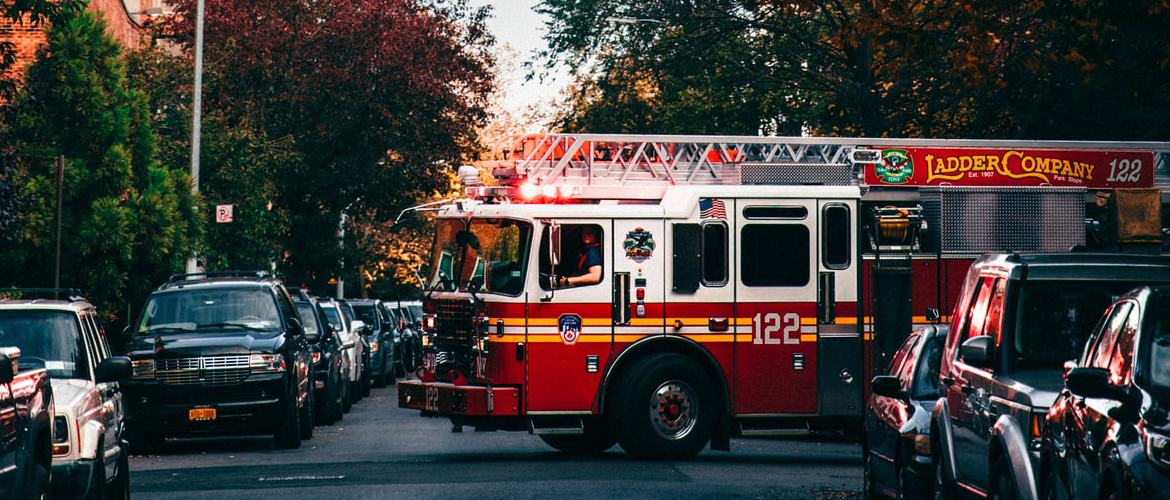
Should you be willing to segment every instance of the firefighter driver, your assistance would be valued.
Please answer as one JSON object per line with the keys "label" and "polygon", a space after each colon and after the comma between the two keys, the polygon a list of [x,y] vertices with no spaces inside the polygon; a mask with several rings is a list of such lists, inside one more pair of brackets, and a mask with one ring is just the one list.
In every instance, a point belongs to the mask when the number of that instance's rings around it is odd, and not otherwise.
{"label": "firefighter driver", "polygon": [[600,282],[602,275],[602,260],[598,230],[597,226],[584,226],[581,232],[581,240],[584,245],[575,276],[563,276],[559,278],[559,286],[566,287],[594,284]]}

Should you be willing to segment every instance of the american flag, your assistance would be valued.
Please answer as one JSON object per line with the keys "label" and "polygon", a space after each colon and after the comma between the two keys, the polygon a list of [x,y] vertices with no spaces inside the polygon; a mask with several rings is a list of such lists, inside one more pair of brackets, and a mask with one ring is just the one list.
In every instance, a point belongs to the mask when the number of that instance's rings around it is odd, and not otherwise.
{"label": "american flag", "polygon": [[726,212],[724,202],[718,199],[703,198],[699,200],[700,217],[706,219],[710,218],[721,219],[726,219]]}

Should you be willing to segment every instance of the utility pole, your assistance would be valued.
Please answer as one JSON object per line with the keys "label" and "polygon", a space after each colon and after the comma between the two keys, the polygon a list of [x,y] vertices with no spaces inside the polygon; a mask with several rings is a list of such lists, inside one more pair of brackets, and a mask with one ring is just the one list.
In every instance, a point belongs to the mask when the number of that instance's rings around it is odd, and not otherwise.
{"label": "utility pole", "polygon": [[[192,193],[198,197],[199,191],[200,159],[201,125],[202,75],[203,66],[204,0],[197,0],[196,13],[194,69],[193,105],[192,112],[193,117],[191,139],[191,157],[190,172],[192,179]],[[187,264],[187,273],[193,273],[197,271],[197,262],[195,257],[190,257]]]}

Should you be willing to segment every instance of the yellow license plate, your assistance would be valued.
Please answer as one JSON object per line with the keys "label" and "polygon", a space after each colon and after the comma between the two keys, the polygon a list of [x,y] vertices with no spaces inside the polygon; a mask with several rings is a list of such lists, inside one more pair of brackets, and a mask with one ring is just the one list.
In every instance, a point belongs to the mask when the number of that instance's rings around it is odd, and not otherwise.
{"label": "yellow license plate", "polygon": [[189,410],[189,420],[193,421],[208,420],[212,420],[216,419],[216,408],[197,408]]}

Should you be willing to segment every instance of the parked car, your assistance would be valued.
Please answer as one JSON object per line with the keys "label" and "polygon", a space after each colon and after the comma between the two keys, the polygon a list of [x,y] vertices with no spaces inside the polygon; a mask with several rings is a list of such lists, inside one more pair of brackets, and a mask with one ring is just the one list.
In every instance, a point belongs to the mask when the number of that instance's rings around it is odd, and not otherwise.
{"label": "parked car", "polygon": [[324,312],[316,299],[304,293],[292,297],[301,318],[312,361],[316,422],[327,425],[343,418],[345,402],[348,398],[348,380],[345,375],[349,369],[348,360],[344,354],[341,340],[326,318]]}
{"label": "parked car", "polygon": [[49,480],[53,450],[54,421],[55,405],[52,388],[47,370],[43,368],[27,368],[19,365],[20,349],[16,347],[0,347],[0,463],[13,466],[0,468],[0,498],[23,499],[41,499],[49,497],[50,487]]}
{"label": "parked car", "polygon": [[395,370],[394,331],[396,327],[388,318],[380,300],[374,299],[347,299],[346,301],[352,308],[354,315],[366,325],[366,344],[369,348],[369,370],[367,377],[375,387],[383,387],[395,378]]}
{"label": "parked car", "polygon": [[371,360],[371,348],[368,340],[370,327],[361,320],[357,318],[353,308],[346,299],[339,299],[340,307],[343,314],[349,321],[350,327],[357,336],[358,341],[362,344],[361,369],[361,375],[358,386],[360,391],[360,397],[364,398],[370,395],[372,385],[369,375],[372,370],[370,366]]}
{"label": "parked car", "polygon": [[887,497],[892,498],[925,498],[930,494],[932,485],[929,435],[930,413],[938,397],[939,371],[947,327],[938,325],[930,325],[912,332],[895,353],[885,374],[874,377],[865,413],[863,451],[864,479],[864,493],[867,498]]}
{"label": "parked car", "polygon": [[391,348],[394,354],[393,374],[396,378],[405,376],[407,372],[405,365],[403,351],[404,347],[409,331],[405,325],[405,321],[401,317],[396,306],[392,302],[381,301],[380,304],[386,322],[390,325],[391,339]]}
{"label": "parked car", "polygon": [[1041,466],[1043,498],[1064,499],[1157,499],[1170,497],[1170,404],[1170,286],[1144,286],[1127,294],[1108,308],[1090,337],[1080,358],[1069,363],[1065,380],[1066,386],[1047,415]]}
{"label": "parked car", "polygon": [[314,409],[310,352],[300,315],[283,283],[264,272],[225,271],[175,275],[151,293],[128,331],[133,336],[127,348],[135,371],[124,387],[129,409],[129,430],[146,444],[157,445],[166,437],[179,436],[271,433],[278,448],[295,448],[313,435]]}
{"label": "parked car", "polygon": [[403,301],[396,304],[396,309],[401,319],[400,327],[403,331],[402,352],[401,351],[405,371],[412,374],[422,363],[422,353],[423,349],[422,338],[422,319],[423,315],[420,301]]}
{"label": "parked car", "polygon": [[936,494],[942,498],[956,498],[960,493],[997,498],[1035,500],[1038,495],[1038,469],[1041,444],[1041,424],[1062,388],[1062,363],[1078,354],[1100,313],[1127,290],[1144,283],[1170,283],[1170,256],[1071,252],[1056,254],[989,254],[971,264],[954,309],[940,371],[940,398],[932,411],[931,438]]}
{"label": "parked car", "polygon": [[51,479],[54,497],[63,498],[107,497],[127,498],[129,494],[129,448],[126,439],[126,421],[119,381],[131,375],[130,360],[124,356],[112,356],[95,308],[76,289],[16,289],[4,291],[6,295],[20,298],[0,299],[0,345],[18,347],[21,352],[19,364],[28,368],[45,368],[50,376],[55,401],[53,447]]}
{"label": "parked car", "polygon": [[345,353],[348,358],[350,370],[347,374],[349,397],[344,408],[346,412],[350,411],[351,406],[362,397],[361,382],[364,374],[363,369],[364,345],[357,331],[364,325],[350,320],[343,310],[339,300],[328,297],[317,297],[318,300],[327,319],[339,336]]}

